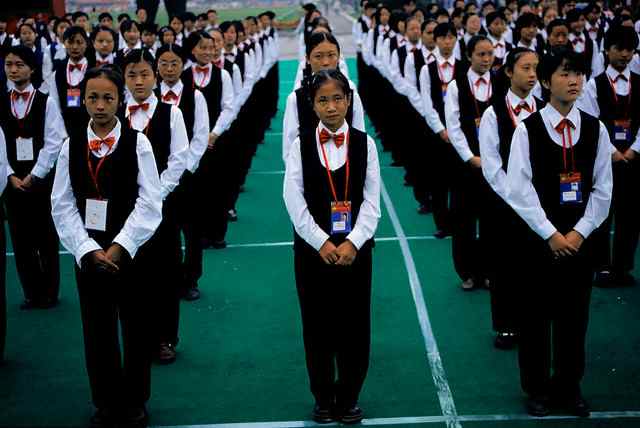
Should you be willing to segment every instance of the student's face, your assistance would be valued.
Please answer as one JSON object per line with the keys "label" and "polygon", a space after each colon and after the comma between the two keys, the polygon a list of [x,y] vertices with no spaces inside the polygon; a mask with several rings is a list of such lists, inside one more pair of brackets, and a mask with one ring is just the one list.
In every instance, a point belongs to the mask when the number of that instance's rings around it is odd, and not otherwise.
{"label": "student's face", "polygon": [[595,24],[600,18],[601,12],[598,10],[593,10],[587,14],[586,18],[591,24]]}
{"label": "student's face", "polygon": [[545,27],[552,21],[558,17],[558,14],[556,9],[550,8],[552,9],[548,9],[543,18],[544,23]]}
{"label": "student's face", "polygon": [[207,20],[199,18],[196,22],[196,29],[200,30],[204,30],[207,24]]}
{"label": "student's face", "polygon": [[390,12],[386,9],[382,9],[380,13],[380,24],[384,26],[388,25],[388,24],[390,17]]}
{"label": "student's face", "polygon": [[156,35],[153,33],[145,31],[142,35],[142,41],[144,45],[148,47],[152,47],[156,40]]}
{"label": "student's face", "polygon": [[260,19],[261,24],[263,28],[267,28],[271,26],[271,19],[267,16],[262,16]]}
{"label": "student's face", "polygon": [[172,52],[164,52],[158,59],[158,73],[163,81],[170,85],[175,84],[180,78],[183,66],[183,62],[179,56]]}
{"label": "student's face", "polygon": [[562,12],[563,10],[563,15],[565,15],[566,17],[567,12],[568,12],[576,7],[576,3],[573,1],[568,1],[563,7]]}
{"label": "student's face", "polygon": [[365,8],[364,11],[365,15],[371,18],[375,12],[375,9],[373,8]]}
{"label": "student's face", "polygon": [[314,111],[322,123],[330,129],[337,129],[342,125],[345,119],[350,102],[350,98],[346,95],[338,84],[334,81],[330,80],[319,88],[314,98]]}
{"label": "student's face", "polygon": [[118,90],[115,84],[103,76],[87,80],[84,98],[84,103],[88,113],[96,125],[105,126],[113,122],[116,113],[120,103]]}
{"label": "student's face", "polygon": [[434,30],[437,25],[436,23],[430,23],[425,26],[424,30],[421,35],[423,44],[428,49],[432,50],[436,43],[434,36]]}
{"label": "student's face", "polygon": [[147,13],[145,9],[139,9],[136,14],[139,23],[145,23],[147,20]]}
{"label": "student's face", "polygon": [[214,58],[215,50],[215,45],[213,40],[206,38],[202,38],[197,45],[193,48],[192,53],[199,65],[203,66],[208,64],[212,62]]}
{"label": "student's face", "polygon": [[56,35],[59,41],[63,40],[63,36],[65,31],[69,28],[70,24],[66,22],[62,22],[58,24],[56,28]]}
{"label": "student's face", "polygon": [[512,21],[513,14],[511,10],[512,9],[506,9],[505,8],[504,13],[506,20],[507,23],[511,23]]}
{"label": "student's face", "polygon": [[577,21],[570,23],[571,29],[575,34],[579,34],[582,33],[585,27],[586,22],[585,17],[581,15]]}
{"label": "student's face", "polygon": [[183,28],[183,24],[179,19],[175,18],[171,20],[170,25],[173,30],[177,33],[179,33],[181,32]]}
{"label": "student's face", "polygon": [[416,8],[416,6],[415,2],[410,2],[408,3],[403,5],[404,12],[407,14],[411,14]]}
{"label": "student's face", "polygon": [[442,14],[437,16],[436,21],[438,24],[443,23],[448,23],[449,21],[449,16],[447,15]]}
{"label": "student's face", "polygon": [[500,38],[505,31],[506,29],[506,25],[505,21],[500,18],[498,18],[493,20],[491,24],[489,25],[488,29],[491,35],[497,38]]}
{"label": "student's face", "polygon": [[457,16],[452,17],[452,22],[457,30],[462,28],[462,16],[459,15]]}
{"label": "student's face", "polygon": [[211,34],[214,43],[213,44],[214,48],[213,59],[215,60],[219,58],[222,53],[222,51],[224,47],[224,40],[222,34],[218,31],[212,31]]}
{"label": "student's face", "polygon": [[228,45],[235,45],[237,39],[237,35],[236,31],[235,26],[231,25],[224,33],[224,43]]}
{"label": "student's face", "polygon": [[398,32],[403,35],[404,35],[406,31],[406,27],[404,22],[399,22],[398,25]]}
{"label": "student's face", "polygon": [[140,33],[136,25],[133,25],[129,30],[124,32],[124,36],[125,40],[130,46],[135,46],[133,45],[137,44],[140,39]]}
{"label": "student's face", "polygon": [[467,20],[465,29],[467,33],[472,34],[477,34],[480,30],[481,26],[481,22],[480,17],[476,15],[471,15]]}
{"label": "student's face", "polygon": [[141,102],[148,98],[151,94],[155,83],[155,77],[154,72],[150,64],[146,62],[140,62],[138,63],[134,63],[127,65],[125,72],[125,79],[127,87],[137,102]]}
{"label": "student's face", "polygon": [[474,14],[478,13],[477,12],[477,6],[474,4],[469,4],[471,5],[467,7],[467,13]]}
{"label": "student's face", "polygon": [[521,7],[520,11],[520,15],[524,14],[525,13],[533,13],[531,7],[529,5],[525,5]]}
{"label": "student's face", "polygon": [[340,55],[337,46],[327,41],[324,41],[316,46],[310,53],[307,60],[311,67],[313,73],[323,70],[336,69],[338,68],[339,56]]}
{"label": "student's face", "polygon": [[406,31],[405,35],[412,44],[416,44],[420,40],[421,34],[420,28],[420,24],[417,20],[413,19],[414,20],[409,21],[406,27]]}
{"label": "student's face", "polygon": [[481,10],[481,12],[482,16],[486,17],[488,14],[494,11],[495,11],[495,7],[492,5],[485,5]]}
{"label": "student's face", "polygon": [[30,48],[34,47],[36,36],[35,32],[30,28],[31,27],[25,26],[21,27],[19,38],[20,37],[21,44]]}
{"label": "student's face", "polygon": [[491,67],[493,63],[494,59],[494,50],[492,44],[489,40],[482,40],[476,44],[475,48],[470,57],[471,67],[475,72],[481,75],[487,72]]}
{"label": "student's face", "polygon": [[529,43],[536,37],[537,33],[537,27],[534,25],[532,25],[527,27],[523,27],[520,32],[521,38],[523,40],[527,43]]}
{"label": "student's face", "polygon": [[18,86],[22,86],[30,81],[33,70],[19,57],[13,54],[8,54],[5,59],[4,70],[7,78]]}
{"label": "student's face", "polygon": [[457,38],[449,32],[445,35],[437,38],[436,43],[440,51],[443,56],[448,58],[452,54]]}
{"label": "student's face", "polygon": [[628,65],[633,57],[633,50],[625,49],[618,49],[618,45],[614,45],[609,48],[610,49],[606,52],[610,63],[612,67],[618,71],[623,71]]}
{"label": "student's face", "polygon": [[100,25],[111,29],[113,28],[113,22],[111,19],[107,18],[103,18],[100,22]]}
{"label": "student's face", "polygon": [[508,77],[510,78],[512,87],[517,88],[522,92],[529,93],[537,83],[537,75],[536,71],[539,60],[537,55],[532,52],[528,53],[525,53],[521,55],[515,64],[513,71],[509,70],[506,71]]}
{"label": "student's face", "polygon": [[112,53],[114,49],[114,42],[113,37],[111,33],[106,31],[101,31],[96,34],[96,37],[93,44],[94,48],[98,53],[104,57]]}
{"label": "student's face", "polygon": [[551,47],[565,46],[568,42],[569,31],[567,27],[563,25],[559,26],[555,26],[552,31],[548,36],[548,41]]}
{"label": "student's face", "polygon": [[71,38],[66,40],[64,43],[67,53],[70,58],[75,61],[82,59],[84,56],[87,48],[87,44],[84,38],[80,34],[76,34]]}
{"label": "student's face", "polygon": [[214,12],[209,12],[208,15],[208,21],[210,25],[215,25],[217,22],[218,18],[216,13]]}
{"label": "student's face", "polygon": [[165,44],[174,44],[175,42],[175,38],[174,34],[170,31],[164,31],[162,35],[162,43]]}
{"label": "student's face", "polygon": [[195,22],[191,20],[185,20],[184,23],[185,28],[189,30],[190,31],[194,28]]}
{"label": "student's face", "polygon": [[8,23],[4,21],[0,21],[0,33],[2,33],[6,32],[7,24]]}
{"label": "student's face", "polygon": [[584,74],[566,70],[563,63],[551,76],[550,82],[542,82],[544,86],[548,88],[551,93],[551,97],[563,103],[571,103],[576,101],[582,90]]}
{"label": "student's face", "polygon": [[75,20],[74,25],[79,26],[86,29],[86,28],[88,21],[86,17],[82,16],[80,16]]}

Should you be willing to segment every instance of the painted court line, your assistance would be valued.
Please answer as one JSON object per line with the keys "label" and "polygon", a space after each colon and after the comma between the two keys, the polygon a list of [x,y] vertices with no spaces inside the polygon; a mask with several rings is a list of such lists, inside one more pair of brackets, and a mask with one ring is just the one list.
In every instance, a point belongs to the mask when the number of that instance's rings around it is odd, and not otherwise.
{"label": "painted court line", "polygon": [[[321,425],[311,421],[275,421],[273,422],[257,422],[214,424],[193,425],[159,426],[154,428],[297,428],[327,426],[337,426],[340,424],[334,423]],[[552,415],[542,418],[533,417],[526,414],[489,414],[487,415],[458,415],[457,420],[466,422],[522,421],[529,420],[535,420],[540,422],[558,420],[579,420],[583,419],[575,416],[563,415]],[[447,421],[447,416],[424,416],[418,417],[376,418],[363,420],[361,425],[367,426],[434,424],[435,423],[439,424]],[[640,418],[640,411],[611,411],[609,412],[592,412],[590,418],[583,418],[587,420],[633,419]]]}
{"label": "painted court line", "polygon": [[[257,171],[250,171],[249,174],[252,175],[283,175],[285,174],[285,170],[265,170],[261,171],[259,170]],[[383,170],[394,170],[402,167],[390,166],[381,166],[380,169]]]}
{"label": "painted court line", "polygon": [[407,239],[383,180],[381,180],[381,193],[396,235],[398,237],[409,279],[410,286],[427,352],[427,356],[433,380],[437,390],[441,409],[447,428],[460,428],[461,424],[458,419],[457,412],[451,390],[449,386],[429,317],[416,267]]}

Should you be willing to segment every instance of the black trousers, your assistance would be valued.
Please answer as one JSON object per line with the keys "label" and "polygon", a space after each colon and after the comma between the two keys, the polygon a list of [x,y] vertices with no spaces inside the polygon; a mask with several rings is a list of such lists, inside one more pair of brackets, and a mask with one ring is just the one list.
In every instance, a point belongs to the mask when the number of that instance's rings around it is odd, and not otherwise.
{"label": "black trousers", "polygon": [[462,166],[454,149],[451,144],[444,141],[436,134],[431,133],[433,139],[428,146],[433,155],[425,157],[426,167],[424,173],[429,176],[428,181],[430,190],[433,216],[435,225],[438,230],[447,231],[451,231],[451,223],[450,196],[453,185],[453,180],[456,178],[457,172]]}
{"label": "black trousers", "polygon": [[[147,11],[148,19],[149,22],[154,23],[157,13],[160,1],[161,0],[137,0],[137,6],[143,8]],[[186,0],[164,0],[165,7],[167,11],[168,16],[170,17],[184,13],[186,10]]]}
{"label": "black trousers", "polygon": [[4,215],[0,207],[0,285],[0,363],[4,358],[4,354],[6,342],[7,324],[7,312],[6,289],[6,243],[4,227]]}
{"label": "black trousers", "polygon": [[488,248],[486,242],[487,231],[485,230],[490,219],[486,211],[488,196],[492,191],[482,175],[481,169],[473,169],[470,165],[464,164],[457,171],[457,176],[454,181],[451,198],[452,224],[452,250],[454,266],[461,280],[473,279],[477,281],[481,281],[488,278]]}
{"label": "black trousers", "polygon": [[216,143],[215,148],[204,153],[198,169],[195,174],[195,179],[198,190],[196,194],[199,199],[198,220],[198,227],[203,238],[210,241],[221,241],[225,239],[228,226],[227,208],[228,194],[230,190],[229,182],[228,145],[231,141],[225,141],[224,133]]}
{"label": "black trousers", "polygon": [[15,189],[9,185],[6,190],[6,206],[10,233],[14,249],[17,272],[23,289],[25,299],[36,302],[58,299],[60,283],[59,256],[59,245],[58,236],[51,215],[51,192],[53,180],[53,172],[43,180],[39,181],[30,192],[23,192]]}
{"label": "black trousers", "polygon": [[[606,220],[594,233],[593,237],[596,254],[596,270],[608,269],[618,273],[624,273],[634,269],[634,260],[640,233],[640,209],[637,202],[639,194],[638,187],[640,180],[640,164],[635,161],[629,164],[621,162],[613,163],[613,169],[614,179],[613,184],[612,207]],[[613,227],[614,233],[612,246],[610,233]]]}
{"label": "black trousers", "polygon": [[200,229],[198,191],[200,190],[198,182],[198,176],[186,170],[182,177],[179,185],[174,191],[175,202],[174,206],[178,232],[178,244],[181,232],[184,239],[184,253],[181,245],[178,245],[178,259],[180,266],[179,271],[178,286],[184,289],[198,286],[198,282],[202,275],[203,269],[202,265],[203,256],[202,237],[202,233]]}
{"label": "black trousers", "polygon": [[324,406],[331,406],[334,402],[341,407],[348,408],[357,402],[369,367],[370,345],[370,317],[372,266],[372,249],[365,249],[358,253],[353,265],[349,267],[331,266],[324,263],[317,252],[304,244],[296,245],[294,256],[296,283],[301,311],[306,359],[311,391],[315,398],[316,402]]}
{"label": "black trousers", "polygon": [[522,389],[531,396],[536,396],[553,394],[568,396],[578,393],[585,369],[585,344],[589,315],[589,306],[593,273],[588,240],[584,244],[579,255],[560,260],[554,260],[547,243],[539,239],[527,262],[526,278],[529,282],[519,287],[519,360]]}
{"label": "black trousers", "polygon": [[[154,284],[146,282],[138,282],[134,274],[135,265],[124,263],[119,274],[114,275],[101,272],[86,266],[81,269],[76,266],[76,274],[83,328],[86,364],[90,383],[93,404],[98,408],[125,409],[143,406],[150,398],[150,372],[151,362],[150,339],[150,318],[144,308],[149,306],[148,291],[153,290]],[[120,344],[119,325],[122,332],[122,348]]]}

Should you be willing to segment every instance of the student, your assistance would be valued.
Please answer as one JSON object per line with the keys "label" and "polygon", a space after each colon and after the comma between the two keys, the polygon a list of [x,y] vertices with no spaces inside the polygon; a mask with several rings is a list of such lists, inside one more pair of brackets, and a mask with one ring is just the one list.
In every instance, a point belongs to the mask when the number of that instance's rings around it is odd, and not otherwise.
{"label": "student", "polygon": [[504,34],[507,28],[506,25],[506,19],[503,12],[496,11],[489,13],[486,17],[487,36],[493,45],[494,51],[494,58],[493,69],[496,70],[501,67],[507,54],[512,48],[512,44],[507,42],[504,37]]}
{"label": "student", "polygon": [[178,287],[181,282],[180,273],[181,240],[176,218],[177,202],[173,190],[177,187],[186,168],[186,160],[189,142],[181,110],[177,106],[161,102],[152,91],[156,83],[155,74],[155,61],[147,49],[134,49],[125,56],[123,65],[126,85],[131,97],[127,100],[124,116],[130,128],[145,134],[151,143],[157,168],[160,178],[163,203],[163,216],[162,221],[155,234],[140,250],[138,257],[138,271],[141,281],[148,281],[155,285],[154,294],[157,300],[153,306],[155,310],[154,326],[166,322],[174,328],[171,334],[164,328],[158,328],[154,349],[156,357],[163,363],[172,363],[176,356],[177,333],[179,302]]}
{"label": "student", "polygon": [[578,416],[589,416],[589,406],[582,396],[580,385],[585,366],[585,345],[593,271],[591,234],[607,217],[611,200],[612,186],[611,145],[606,127],[597,119],[576,109],[575,102],[581,91],[585,67],[578,55],[571,51],[565,50],[543,57],[539,79],[550,92],[550,101],[545,107],[530,116],[516,128],[512,141],[506,184],[508,203],[530,227],[534,241],[527,246],[524,273],[520,279],[518,312],[520,316],[519,358],[521,385],[528,398],[526,406],[531,416],[549,415],[551,405],[563,408]]}
{"label": "student", "polygon": [[459,157],[452,181],[451,205],[452,250],[455,269],[462,280],[462,290],[469,291],[480,285],[488,286],[489,283],[486,270],[487,264],[483,258],[488,256],[485,246],[483,225],[486,220],[485,203],[487,192],[491,191],[481,176],[481,161],[478,144],[478,130],[482,114],[491,103],[494,92],[494,84],[490,72],[493,62],[493,43],[485,36],[476,36],[469,40],[467,56],[470,62],[470,67],[467,72],[456,77],[448,86],[445,99],[445,114],[447,134]]}
{"label": "student", "polygon": [[58,64],[66,59],[67,55],[63,40],[63,36],[66,29],[70,27],[70,23],[68,21],[61,19],[56,19],[53,29],[54,27],[55,38],[44,52],[42,69],[43,83],[40,88],[41,92],[48,93],[49,91],[48,85],[55,68]]}
{"label": "student", "polygon": [[115,60],[116,44],[117,36],[115,32],[107,27],[99,26],[92,33],[91,38],[95,54],[94,64],[98,67],[106,65],[113,65]]}
{"label": "student", "polygon": [[[73,255],[76,262],[75,272],[80,304],[84,338],[85,357],[95,412],[90,422],[90,427],[109,427],[119,424],[130,427],[146,427],[148,418],[145,405],[150,395],[150,376],[149,315],[139,309],[148,306],[148,296],[156,291],[153,282],[136,280],[137,251],[152,236],[162,219],[162,191],[151,146],[146,136],[123,125],[115,114],[123,102],[124,88],[123,78],[114,68],[106,66],[89,70],[83,86],[83,102],[92,120],[85,129],[76,128],[63,146],[58,159],[51,202],[54,221],[63,246]],[[122,363],[119,340],[122,329]]]}
{"label": "student", "polygon": [[[0,366],[4,364],[6,339],[7,325],[6,298],[6,243],[4,227],[0,229]],[[0,196],[7,187],[7,175],[8,161],[6,151],[6,142],[4,132],[0,126]],[[1,224],[4,224],[4,211],[0,209],[0,214]]]}
{"label": "student", "polygon": [[596,76],[604,70],[604,67],[600,60],[599,49],[594,41],[586,34],[585,27],[585,18],[582,10],[575,8],[568,12],[566,16],[566,21],[570,29],[569,38],[569,42],[574,51],[582,56],[588,67],[586,76],[587,80],[591,76]]}
{"label": "student", "polygon": [[19,25],[17,32],[19,44],[28,48],[35,54],[36,62],[36,68],[31,78],[33,85],[37,88],[41,87],[42,81],[43,51],[47,49],[42,47],[41,39],[37,34],[35,27],[31,24],[23,23]]}
{"label": "student", "polygon": [[492,248],[490,260],[491,284],[491,307],[493,326],[496,336],[493,344],[499,349],[510,349],[515,346],[517,339],[517,297],[519,278],[522,274],[521,263],[525,253],[521,251],[515,252],[500,253],[500,236],[508,236],[516,242],[522,243],[527,234],[526,226],[506,202],[506,174],[512,135],[517,125],[531,114],[541,108],[544,103],[532,96],[532,90],[537,82],[538,55],[534,51],[519,46],[510,51],[503,67],[504,72],[509,80],[510,86],[505,96],[497,96],[493,98],[492,105],[485,110],[481,120],[479,134],[479,145],[483,176],[495,194],[489,196],[491,211],[489,222],[488,245]]}
{"label": "student", "polygon": [[123,38],[124,43],[119,45],[117,56],[117,62],[122,69],[122,63],[127,53],[134,49],[140,49],[142,46],[140,30],[140,25],[134,21],[130,20],[124,20],[120,26],[120,34]]}
{"label": "student", "polygon": [[73,25],[66,30],[63,37],[68,57],[65,61],[59,63],[55,69],[49,84],[50,96],[57,104],[62,114],[66,131],[77,127],[84,127],[88,121],[86,110],[81,106],[80,88],[89,65],[85,54],[89,45],[89,40],[83,28]]}
{"label": "student", "polygon": [[[224,166],[224,158],[218,153],[216,144],[221,135],[228,130],[235,118],[235,113],[233,108],[234,98],[233,85],[231,77],[227,71],[212,64],[216,48],[212,37],[204,31],[194,31],[184,42],[185,53],[190,56],[192,64],[182,75],[183,84],[200,90],[206,99],[208,109],[210,130],[208,138],[208,148],[201,161],[201,166],[198,170],[196,180],[202,183],[225,183],[225,177],[221,176]],[[226,247],[225,238],[228,224],[226,204],[222,196],[225,190],[221,185],[203,187],[202,192],[200,225],[206,247],[210,246],[216,249],[222,249]]]}
{"label": "student", "polygon": [[[319,122],[316,128],[304,130],[294,141],[287,159],[283,193],[286,207],[295,229],[294,258],[296,281],[303,323],[303,335],[311,390],[316,402],[312,415],[315,422],[326,423],[336,420],[345,423],[357,423],[364,418],[357,401],[368,370],[370,343],[370,310],[373,238],[380,216],[380,172],[375,142],[364,133],[348,125],[346,118],[352,90],[347,79],[336,69],[318,71],[311,80],[310,93]],[[331,316],[326,310],[327,304],[333,308]],[[347,222],[342,221],[342,213],[347,213]],[[339,378],[335,380],[336,365],[339,369]]]}
{"label": "student", "polygon": [[169,18],[169,25],[176,35],[176,39],[175,43],[181,46],[184,38],[183,30],[184,28],[184,24],[182,19],[180,15],[175,15]]}
{"label": "student", "polygon": [[71,21],[75,27],[76,26],[83,28],[87,37],[89,37],[90,32],[91,28],[91,24],[87,13],[81,11],[77,11],[72,14]]}
{"label": "student", "polygon": [[516,47],[520,47],[532,50],[536,52],[541,57],[544,53],[544,39],[538,32],[538,24],[539,18],[532,13],[522,13],[516,21],[516,26],[514,42],[516,43]]}
{"label": "student", "polygon": [[[158,59],[157,66],[160,83],[157,93],[162,102],[178,106],[182,112],[188,137],[190,141],[186,161],[186,168],[179,185],[175,190],[177,224],[184,236],[185,250],[184,257],[180,256],[182,277],[178,281],[179,293],[186,300],[195,300],[198,296],[198,281],[202,275],[202,256],[201,234],[197,229],[199,225],[196,214],[199,206],[198,190],[205,188],[205,183],[199,183],[197,173],[201,159],[208,148],[209,118],[206,100],[200,90],[183,84],[180,78],[186,59],[184,51],[179,45],[164,45],[157,51]],[[167,342],[177,338],[177,317],[173,323],[167,322],[167,330],[172,334],[167,334]]]}
{"label": "student", "polygon": [[[287,99],[283,122],[283,159],[285,163],[292,143],[299,134],[305,129],[315,129],[318,119],[314,114],[308,97],[309,91],[308,83],[311,77],[304,80],[302,86],[290,94]],[[340,47],[334,36],[328,33],[317,33],[312,35],[306,49],[306,60],[309,65],[310,75],[322,70],[337,69],[340,53]],[[347,116],[347,121],[358,130],[364,130],[364,110],[360,99],[356,91],[353,91],[352,101],[349,105]],[[350,81],[351,90],[355,89],[355,85]]]}
{"label": "student", "polygon": [[463,23],[465,30],[465,32],[463,36],[459,38],[454,51],[456,59],[465,62],[468,68],[467,49],[467,45],[472,37],[479,34],[482,29],[481,17],[476,14],[471,14],[467,13],[463,18]]}
{"label": "student", "polygon": [[[597,257],[596,285],[607,286],[622,286],[635,284],[635,279],[632,274],[639,233],[637,218],[640,213],[636,205],[637,193],[634,183],[638,183],[638,166],[635,160],[640,149],[640,137],[638,130],[640,119],[638,93],[632,88],[640,88],[640,76],[628,68],[639,39],[633,28],[618,26],[614,26],[605,35],[604,46],[608,64],[605,72],[588,81],[578,106],[584,111],[600,119],[606,127],[614,147],[614,159],[619,159],[613,166],[614,185],[613,190],[612,209],[607,219],[594,235]],[[610,243],[611,222],[615,224],[612,250]]]}
{"label": "student", "polygon": [[3,93],[1,108],[2,114],[1,121],[5,134],[8,162],[7,172],[9,184],[5,197],[10,232],[13,244],[18,275],[23,288],[25,300],[21,309],[48,308],[56,306],[58,302],[60,277],[59,268],[58,241],[50,212],[50,197],[53,178],[51,172],[63,140],[66,136],[60,112],[52,98],[35,89],[31,82],[31,77],[37,66],[33,51],[23,46],[8,47],[4,70],[14,89]]}
{"label": "student", "polygon": [[111,14],[107,12],[103,12],[99,14],[98,19],[98,25],[113,30],[113,18]]}
{"label": "student", "polygon": [[177,36],[174,30],[171,27],[165,26],[159,29],[158,34],[158,38],[161,45],[166,45],[177,44]]}
{"label": "student", "polygon": [[145,24],[141,26],[141,40],[142,48],[148,50],[155,58],[155,54],[158,47],[157,42],[157,24]]}

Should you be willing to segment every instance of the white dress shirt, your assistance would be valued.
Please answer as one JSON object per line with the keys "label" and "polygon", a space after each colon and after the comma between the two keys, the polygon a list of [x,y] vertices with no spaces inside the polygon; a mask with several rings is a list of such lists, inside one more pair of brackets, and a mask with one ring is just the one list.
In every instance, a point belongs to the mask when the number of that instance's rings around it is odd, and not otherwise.
{"label": "white dress shirt", "polygon": [[[182,113],[177,106],[172,106],[170,116],[170,126],[171,132],[170,153],[168,159],[167,166],[164,171],[160,171],[161,194],[163,201],[172,192],[179,183],[181,177],[187,166],[187,161],[189,141]],[[140,104],[146,103],[150,104],[148,110],[139,109],[132,114],[130,112],[129,107],[138,104],[133,98],[129,99],[126,106],[125,115],[131,127],[136,130],[145,133],[149,125],[158,104],[158,99],[152,92],[152,95]]]}
{"label": "white dress shirt", "polygon": [[[582,110],[596,117],[600,117],[601,113],[597,98],[597,89],[595,79],[591,78],[584,87],[583,91],[577,103],[578,107]],[[616,94],[621,96],[625,96],[629,95],[631,85],[630,84],[631,74],[628,66],[621,74],[617,71],[609,64],[605,72],[615,88]],[[640,129],[635,137],[631,147],[635,152],[640,153]],[[615,146],[612,145],[612,151],[616,151]],[[618,78],[619,74],[626,78]]]}
{"label": "white dress shirt", "polygon": [[[138,249],[152,236],[162,220],[162,205],[161,186],[151,145],[147,138],[142,133],[138,133],[136,150],[138,163],[137,183],[139,187],[139,193],[133,211],[128,217],[122,229],[113,241],[124,247],[132,258],[136,255]],[[74,256],[79,266],[83,256],[93,251],[102,249],[96,241],[90,238],[78,209],[77,202],[74,195],[69,174],[69,139],[63,145],[58,158],[51,199],[52,207],[52,217],[62,245]],[[117,142],[109,149],[104,144],[98,152],[92,151],[93,155],[101,158],[116,150],[121,132],[121,126],[119,120],[107,138],[113,136]],[[87,135],[88,141],[98,138],[89,125],[87,129]]]}
{"label": "white dress shirt", "polygon": [[[59,109],[56,103],[51,96],[48,96],[45,109],[44,138],[44,145],[37,155],[37,159],[35,164],[30,173],[39,178],[44,178],[50,171],[54,165],[63,141],[67,136],[63,120]],[[16,119],[23,119],[30,110],[36,91],[30,83],[22,92],[29,92],[33,95],[27,102],[21,98],[15,101],[11,100],[11,107],[12,114],[17,113]],[[15,173],[9,164],[6,169],[6,174],[11,175]]]}
{"label": "white dress shirt", "polygon": [[[293,142],[299,136],[299,123],[296,92],[294,90],[287,98],[285,111],[283,120],[282,149],[283,160],[286,165],[286,160]],[[352,91],[353,116],[351,125],[358,130],[365,132],[364,109],[355,84],[349,80],[349,84]]]}
{"label": "white dress shirt", "polygon": [[[209,124],[213,127],[211,132],[219,136],[227,130],[228,130],[235,118],[234,103],[234,89],[232,79],[228,72],[221,68],[222,90],[222,94],[220,102],[220,114],[215,124]],[[211,75],[211,68],[214,64],[207,64],[205,67],[209,68],[209,73],[200,73],[196,71],[197,64],[192,66],[194,83],[200,87],[205,87],[209,84]]]}
{"label": "white dress shirt", "polygon": [[506,46],[506,41],[503,35],[500,39],[497,39],[493,36],[491,34],[487,34],[487,36],[493,45],[495,58],[504,59],[507,53]]}
{"label": "white dress shirt", "polygon": [[[464,162],[468,162],[474,155],[469,146],[469,144],[461,128],[460,117],[457,82],[454,79],[448,86],[447,93],[445,99],[445,112],[446,126],[450,140],[457,152]],[[487,101],[491,95],[491,88],[490,73],[486,72],[481,76],[476,73],[473,69],[469,68],[467,72],[468,82],[472,89],[472,93],[478,101],[483,102]],[[484,83],[476,84],[480,78],[484,79]]]}
{"label": "white dress shirt", "polygon": [[[532,183],[532,169],[530,160],[529,137],[525,124],[521,123],[515,130],[512,142],[507,174],[507,202],[529,226],[538,235],[546,241],[558,230],[549,220],[540,203],[539,197]],[[585,238],[607,218],[610,206],[612,190],[612,165],[610,153],[610,142],[608,133],[604,125],[600,122],[597,152],[593,173],[593,188],[588,199],[583,217],[578,222],[573,228]],[[547,132],[555,144],[562,147],[562,136],[554,129],[564,117],[551,105],[547,104],[540,112]],[[566,117],[575,125],[575,129],[571,130],[573,145],[579,145],[581,120],[578,108],[574,106]]]}
{"label": "white dress shirt", "polygon": [[[489,106],[485,111],[481,119],[479,135],[479,144],[482,172],[486,180],[494,191],[505,201],[507,196],[506,181],[506,171],[503,167],[502,158],[500,152],[500,148],[499,131],[497,119],[493,106]],[[527,118],[530,114],[538,109],[532,93],[524,99],[520,98],[509,89],[506,98],[511,108],[513,127],[517,126],[521,121]],[[530,112],[523,108],[517,108],[524,101],[532,111]]]}
{"label": "white dress shirt", "polygon": [[[71,73],[69,70],[69,65],[73,63],[70,58],[65,71],[67,83],[70,87],[75,87],[79,86],[83,79],[88,67],[88,62],[85,56],[77,63],[82,66],[82,70],[74,69]],[[60,100],[56,83],[56,76],[58,71],[54,71],[51,75],[48,85],[49,95],[56,103],[60,111]]]}
{"label": "white dress shirt", "polygon": [[52,59],[50,44],[44,51],[43,56],[42,75],[43,81],[39,89],[42,93],[49,93],[49,85],[54,71],[53,68],[53,60],[64,60],[67,56],[65,46],[61,43],[57,43],[54,49],[54,55]]}
{"label": "white dress shirt", "polygon": [[6,150],[6,142],[4,133],[2,127],[0,127],[0,196],[2,195],[7,185],[8,179],[7,169],[8,167],[8,160]]}
{"label": "white dress shirt", "polygon": [[113,52],[109,54],[105,57],[103,57],[100,53],[96,52],[95,54],[96,64],[101,63],[113,64],[115,60],[115,56]]}
{"label": "white dress shirt", "polygon": [[[200,161],[208,146],[209,124],[209,120],[208,109],[204,95],[199,90],[195,89],[194,93],[195,109],[194,113],[193,136],[189,145],[186,156],[186,167],[191,173],[195,173],[199,165]],[[164,102],[178,106],[181,98],[184,86],[181,80],[178,80],[171,88],[163,81],[160,86],[161,94]],[[170,90],[179,98],[170,100],[164,98]]]}
{"label": "white dress shirt", "polygon": [[[286,169],[283,188],[283,196],[287,210],[296,231],[300,237],[318,251],[330,237],[316,222],[309,211],[304,195],[303,170],[300,148],[300,141],[297,137],[293,143],[290,156],[286,159]],[[356,222],[351,231],[346,238],[359,250],[365,242],[374,236],[381,215],[380,204],[380,170],[376,146],[371,138],[367,136],[367,168],[363,193],[364,197]],[[330,170],[334,171],[342,167],[346,162],[348,149],[345,143],[339,148],[331,141],[324,145]],[[316,144],[322,166],[326,167],[317,133],[316,134]],[[347,133],[350,128],[346,122],[337,130],[336,134]],[[324,125],[320,123],[317,130],[325,129]],[[331,209],[327,205],[327,210]]]}
{"label": "white dress shirt", "polygon": [[[419,79],[420,79],[420,94],[425,118],[428,125],[434,133],[438,133],[444,130],[445,126],[442,122],[438,113],[433,106],[431,95],[431,78],[428,65],[426,65],[421,68]],[[444,58],[436,47],[435,59],[441,78],[446,82],[450,82],[447,86],[447,93],[455,74],[455,58],[452,54],[449,58]]]}
{"label": "white dress shirt", "polygon": [[[362,48],[365,42],[366,36],[366,32],[363,33],[361,23],[357,19],[353,24],[352,29],[352,33],[354,40],[356,44],[356,52],[362,52]],[[365,15],[360,16],[365,22],[368,28],[372,27],[371,26],[371,19]]]}

